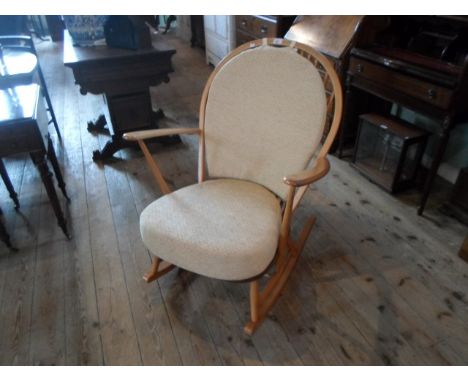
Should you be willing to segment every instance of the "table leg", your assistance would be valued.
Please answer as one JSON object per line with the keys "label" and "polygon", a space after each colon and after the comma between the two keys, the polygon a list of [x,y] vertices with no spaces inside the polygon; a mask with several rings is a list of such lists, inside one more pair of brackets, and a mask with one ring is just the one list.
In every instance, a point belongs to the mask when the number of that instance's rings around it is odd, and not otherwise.
{"label": "table leg", "polygon": [[342,124],[338,133],[339,135],[338,146],[337,150],[338,152],[338,158],[343,158],[343,152],[346,135],[347,131],[351,128],[351,126],[355,119],[354,116],[355,115],[354,108],[354,97],[353,90],[351,84],[351,78],[348,76],[346,80],[345,89],[345,100],[343,120]]}
{"label": "table leg", "polygon": [[62,193],[67,200],[70,201],[70,199],[67,194],[66,189],[66,185],[64,181],[62,176],[60,167],[58,162],[53,144],[51,139],[48,136],[48,141],[47,156],[52,165],[59,186],[62,192]]}
{"label": "table leg", "polygon": [[459,252],[459,257],[463,259],[464,261],[468,262],[468,233],[466,237],[465,237],[464,241],[461,246]]}
{"label": "table leg", "polygon": [[160,108],[159,107],[156,111],[152,110],[152,116],[154,125],[155,123],[155,128],[157,128],[157,122],[165,117],[164,111]]}
{"label": "table leg", "polygon": [[453,126],[454,121],[452,117],[448,116],[443,120],[443,126],[442,130],[439,135],[438,140],[438,144],[436,152],[431,164],[431,166],[424,186],[423,193],[418,211],[418,215],[422,215],[429,196],[430,191],[438,169],[441,162],[447,146],[450,134],[450,131]]}
{"label": "table leg", "polygon": [[105,117],[102,113],[95,121],[89,121],[88,124],[87,130],[92,133],[97,133],[109,135],[110,133],[109,129],[104,126],[108,125]]}
{"label": "table leg", "polygon": [[8,248],[13,249],[10,239],[10,237],[3,222],[3,220],[4,219],[0,218],[0,237],[2,241],[6,244]]}
{"label": "table leg", "polygon": [[18,210],[20,206],[18,198],[10,179],[2,159],[0,159],[0,173],[4,183],[9,193],[11,199],[14,201],[16,210],[17,208]]}
{"label": "table leg", "polygon": [[46,159],[46,155],[43,153],[31,153],[31,157],[34,163],[38,169],[43,183],[46,189],[49,199],[51,203],[59,225],[66,237],[70,239],[70,236],[67,229],[67,226],[59,201],[52,179],[52,174],[49,170]]}
{"label": "table leg", "polygon": [[174,22],[176,20],[176,16],[172,15],[168,16],[163,34],[166,34],[170,28],[173,21]]}
{"label": "table leg", "polygon": [[[182,141],[179,135],[170,135],[172,136],[158,137],[151,140],[162,144],[163,145],[170,145],[175,144],[183,142]],[[165,118],[165,116],[164,111],[160,108],[158,108],[157,111],[152,110],[152,118],[153,128],[157,129],[158,127],[159,129],[158,121],[164,118]]]}
{"label": "table leg", "polygon": [[97,150],[93,151],[93,161],[104,161],[108,159],[112,158],[115,153],[122,148],[130,146],[131,143],[126,141],[120,136],[115,135],[107,142],[102,150]]}

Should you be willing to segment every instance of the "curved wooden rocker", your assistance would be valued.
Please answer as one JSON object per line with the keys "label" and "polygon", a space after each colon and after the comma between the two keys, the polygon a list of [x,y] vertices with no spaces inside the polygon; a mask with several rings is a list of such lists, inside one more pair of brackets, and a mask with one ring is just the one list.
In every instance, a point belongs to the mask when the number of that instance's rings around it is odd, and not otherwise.
{"label": "curved wooden rocker", "polygon": [[[326,157],[339,129],[342,113],[342,91],[340,83],[332,64],[322,55],[306,45],[281,39],[263,39],[247,43],[232,51],[214,70],[207,82],[201,99],[199,128],[158,129],[124,134],[125,139],[138,142],[153,175],[164,196],[148,206],[140,218],[143,240],[154,256],[151,269],[143,278],[148,282],[155,280],[177,266],[206,276],[232,281],[250,281],[250,295],[251,317],[244,329],[250,336],[260,325],[280,295],[302,251],[315,222],[314,216],[308,219],[297,241],[293,241],[290,235],[290,224],[292,217],[308,186],[326,175],[330,166]],[[233,179],[245,179],[240,187],[257,187],[260,193],[272,193],[278,199],[278,227],[274,226],[276,249],[265,255],[265,250],[257,257],[267,256],[255,269],[257,258],[253,255],[236,275],[231,275],[228,269],[237,267],[228,265],[229,257],[222,258],[226,263],[203,268],[202,252],[195,258],[188,253],[179,258],[171,247],[181,236],[174,236],[166,243],[163,235],[158,236],[156,231],[161,228],[151,226],[149,222],[161,214],[170,220],[171,215],[164,211],[178,205],[170,196],[176,194],[176,200],[184,200],[193,193],[207,192],[201,185],[213,187],[217,181],[207,180],[215,178],[222,185],[224,179],[231,179],[233,185],[238,185]],[[172,193],[161,172],[145,143],[146,139],[175,134],[195,134],[199,136],[198,188],[191,186]],[[262,93],[254,114],[248,112],[260,84],[270,86],[270,80],[285,99],[271,94],[269,90]],[[284,142],[289,149],[270,153],[268,148],[262,151],[263,142],[271,142],[276,147]],[[235,161],[229,160],[230,146],[243,148],[237,152],[239,159]],[[245,141],[245,129],[235,132],[239,122],[250,128],[249,141]],[[230,120],[229,112],[237,102],[241,110]],[[264,288],[260,291],[260,280],[268,270],[269,279]],[[264,121],[270,122],[271,130],[260,124]],[[239,86],[246,86],[244,94],[239,95]],[[254,68],[257,63],[264,66],[258,70]],[[279,106],[280,114],[272,117]],[[265,166],[273,166],[272,174]],[[228,220],[214,224],[230,224]],[[284,126],[285,113],[289,124]],[[265,242],[271,242],[271,238],[265,237]],[[281,70],[281,77],[274,71]],[[162,206],[170,202],[172,207]],[[281,174],[295,173],[285,177]],[[250,226],[253,231],[258,227]]]}

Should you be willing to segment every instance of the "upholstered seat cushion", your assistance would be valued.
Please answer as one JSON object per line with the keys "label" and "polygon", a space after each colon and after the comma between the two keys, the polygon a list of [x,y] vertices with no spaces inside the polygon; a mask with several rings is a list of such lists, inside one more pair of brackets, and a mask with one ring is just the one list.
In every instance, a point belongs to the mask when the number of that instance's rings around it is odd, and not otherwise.
{"label": "upholstered seat cushion", "polygon": [[248,181],[229,179],[216,179],[185,187],[158,199],[145,208],[140,217],[140,227],[143,240],[148,249],[156,256],[184,269],[209,277],[226,280],[245,280],[258,275],[264,271],[273,260],[278,242],[281,219],[281,211],[279,199],[264,187]]}

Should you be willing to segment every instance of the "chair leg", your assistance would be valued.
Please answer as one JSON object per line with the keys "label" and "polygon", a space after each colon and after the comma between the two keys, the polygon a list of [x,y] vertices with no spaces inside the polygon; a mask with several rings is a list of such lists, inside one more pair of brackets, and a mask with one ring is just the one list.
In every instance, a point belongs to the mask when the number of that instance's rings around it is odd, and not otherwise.
{"label": "chair leg", "polygon": [[7,246],[9,248],[12,250],[16,250],[12,245],[10,239],[10,237],[3,222],[1,218],[0,219],[0,238]]}
{"label": "chair leg", "polygon": [[259,280],[255,280],[250,283],[250,295],[251,317],[251,321],[253,322],[257,322],[258,320],[259,296]]}
{"label": "chair leg", "polygon": [[288,241],[288,256],[286,260],[281,262],[281,267],[276,272],[267,284],[262,292],[259,292],[258,280],[254,280],[250,284],[251,321],[245,325],[244,330],[248,335],[252,335],[264,320],[283,290],[290,275],[304,247],[306,241],[316,221],[316,217],[311,217],[306,223],[297,242]]}
{"label": "chair leg", "polygon": [[150,270],[143,276],[143,279],[148,283],[149,283],[155,280],[164,275],[176,267],[174,265],[162,260],[159,258],[155,256],[153,256]]}

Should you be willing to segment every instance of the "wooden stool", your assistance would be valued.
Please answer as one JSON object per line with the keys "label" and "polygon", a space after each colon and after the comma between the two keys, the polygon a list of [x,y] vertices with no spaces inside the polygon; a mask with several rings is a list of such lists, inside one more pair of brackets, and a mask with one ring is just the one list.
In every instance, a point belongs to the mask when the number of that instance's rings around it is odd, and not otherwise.
{"label": "wooden stool", "polygon": [[[59,185],[65,198],[69,200],[61,172],[52,142],[48,133],[48,123],[46,110],[40,94],[40,86],[36,84],[21,86],[0,90],[0,107],[3,111],[0,118],[0,158],[10,155],[22,153],[29,153],[39,172],[60,227],[68,238],[70,237],[68,232],[66,223],[52,179],[52,174],[49,170],[46,159],[50,161]],[[0,172],[11,197],[14,201],[17,209],[19,206],[19,201],[3,164],[0,163]]]}

